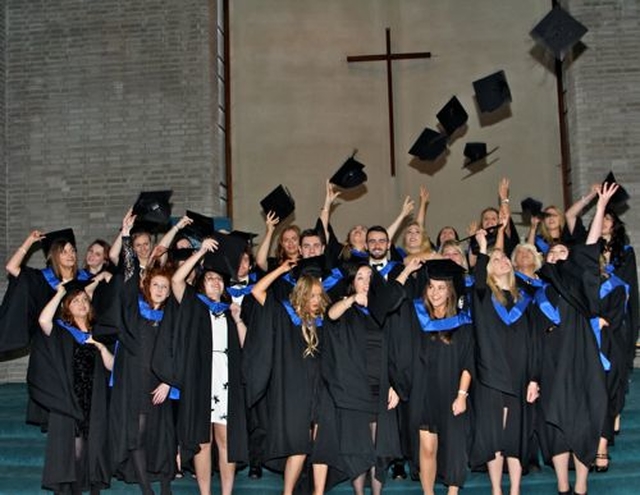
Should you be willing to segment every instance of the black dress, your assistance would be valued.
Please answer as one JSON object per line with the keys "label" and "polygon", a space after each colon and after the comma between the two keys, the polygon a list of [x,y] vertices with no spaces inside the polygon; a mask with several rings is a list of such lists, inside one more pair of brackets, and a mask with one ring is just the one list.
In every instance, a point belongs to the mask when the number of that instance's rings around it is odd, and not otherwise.
{"label": "black dress", "polygon": [[[50,336],[35,340],[32,348],[33,366],[28,370],[27,381],[31,398],[49,412],[47,441],[42,485],[45,489],[61,492],[68,490],[73,486],[84,491],[108,488],[111,479],[107,431],[108,372],[104,366],[99,352],[95,346],[84,343],[89,335],[58,320],[54,325]],[[79,438],[82,443],[81,458],[76,462],[76,442]]]}
{"label": "black dress", "polygon": [[[473,382],[471,391],[475,422],[475,429],[470,461],[472,467],[479,467],[494,459],[496,452],[501,452],[506,457],[517,457],[525,469],[529,451],[529,445],[533,432],[533,405],[526,402],[526,393],[529,382],[539,382],[539,335],[532,320],[530,305],[531,299],[524,291],[520,291],[520,299],[515,302],[509,292],[502,292],[507,301],[506,307],[497,302],[486,283],[487,277],[486,270],[489,258],[480,253],[476,267],[476,279],[473,294],[473,312],[475,323],[475,338],[477,345],[476,359],[477,379]],[[503,408],[508,408],[506,423],[503,428]]]}

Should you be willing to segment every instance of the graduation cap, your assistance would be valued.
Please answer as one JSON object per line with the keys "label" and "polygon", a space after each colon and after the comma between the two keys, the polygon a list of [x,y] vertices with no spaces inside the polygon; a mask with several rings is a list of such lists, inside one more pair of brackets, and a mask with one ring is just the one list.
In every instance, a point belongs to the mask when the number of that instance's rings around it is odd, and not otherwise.
{"label": "graduation cap", "polygon": [[447,136],[431,129],[425,128],[419,137],[409,151],[409,154],[417,157],[421,160],[425,161],[427,160],[432,161],[439,157],[444,152],[447,147]]}
{"label": "graduation cap", "polygon": [[452,281],[457,297],[459,297],[464,294],[465,286],[464,274],[466,270],[451,259],[432,259],[425,262],[423,266],[426,271],[428,280]]}
{"label": "graduation cap", "polygon": [[171,190],[164,190],[160,191],[153,191],[141,192],[133,207],[133,214],[136,215],[136,221],[147,222],[157,224],[165,224],[169,221],[171,213],[171,206],[169,202],[172,192]]}
{"label": "graduation cap", "polygon": [[324,255],[320,255],[318,256],[298,259],[296,266],[293,267],[292,274],[296,280],[304,275],[312,276],[320,279],[326,271],[326,259]]}
{"label": "graduation cap", "polygon": [[388,315],[398,309],[405,296],[402,286],[393,281],[389,282],[385,281],[384,277],[376,270],[372,269],[368,295],[368,309],[372,317],[378,324],[382,326]]}
{"label": "graduation cap", "polygon": [[229,235],[231,235],[239,238],[242,239],[246,246],[251,247],[253,246],[253,240],[258,234],[250,232],[248,232],[237,230],[232,230]]}
{"label": "graduation cap", "polygon": [[240,237],[215,232],[213,237],[218,243],[218,248],[213,252],[207,252],[204,257],[203,264],[204,269],[214,271],[224,276],[231,278],[235,278],[238,271],[242,256],[246,249],[246,244]]}
{"label": "graduation cap", "polygon": [[283,185],[279,185],[259,202],[265,214],[267,214],[272,211],[278,217],[281,222],[295,210],[295,203],[289,191]]}
{"label": "graduation cap", "polygon": [[355,153],[346,160],[330,179],[331,183],[341,188],[348,189],[356,187],[363,183],[367,180],[367,176],[363,169],[366,166],[354,159]]}
{"label": "graduation cap", "polygon": [[619,185],[618,190],[614,194],[609,201],[610,205],[615,207],[627,202],[630,198],[628,193],[619,183],[616,179],[612,171],[610,171],[604,180],[602,184],[608,183],[609,184],[615,183]]}
{"label": "graduation cap", "polygon": [[169,258],[174,262],[178,262],[187,260],[195,251],[195,248],[175,248],[169,250]]}
{"label": "graduation cap", "polygon": [[192,220],[192,223],[186,226],[182,230],[183,234],[193,238],[201,242],[206,238],[213,237],[214,233],[214,219],[212,218],[190,210],[186,210],[186,216]]}
{"label": "graduation cap", "polygon": [[473,86],[480,111],[484,113],[492,112],[498,109],[504,104],[512,101],[511,94],[506,78],[505,72],[501,70],[473,82]]}
{"label": "graduation cap", "polygon": [[58,241],[72,244],[75,249],[76,246],[76,242],[74,233],[72,228],[68,228],[63,229],[46,233],[44,237],[41,240],[41,244],[45,257],[48,258],[49,256],[50,250],[54,242]]}
{"label": "graduation cap", "polygon": [[66,293],[65,298],[68,296],[73,295],[81,291],[84,291],[88,285],[92,284],[95,281],[92,279],[84,280],[80,280],[76,278],[68,281],[63,284]]}
{"label": "graduation cap", "polygon": [[550,215],[544,212],[543,211],[543,204],[539,201],[529,197],[521,201],[521,207],[523,215],[529,214],[532,217],[536,217],[542,219]]}
{"label": "graduation cap", "polygon": [[464,108],[456,96],[453,96],[441,110],[437,113],[436,117],[448,135],[451,136],[456,130],[465,125],[468,120],[468,115]]}
{"label": "graduation cap", "polygon": [[556,59],[562,60],[567,52],[584,36],[588,29],[557,4],[533,29],[530,34],[534,40],[553,53]]}
{"label": "graduation cap", "polygon": [[463,153],[466,159],[463,167],[467,167],[483,159],[488,155],[486,143],[480,142],[467,142],[465,146]]}

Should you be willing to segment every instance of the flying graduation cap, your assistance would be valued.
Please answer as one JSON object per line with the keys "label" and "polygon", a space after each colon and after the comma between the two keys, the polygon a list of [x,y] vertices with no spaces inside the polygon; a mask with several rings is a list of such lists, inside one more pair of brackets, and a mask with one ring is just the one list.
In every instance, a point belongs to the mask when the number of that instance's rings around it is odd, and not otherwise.
{"label": "flying graduation cap", "polygon": [[504,71],[501,70],[477,80],[472,83],[476,96],[477,103],[479,108],[482,113],[487,113],[495,111],[503,105],[512,101],[510,89]]}
{"label": "flying graduation cap", "polygon": [[271,210],[281,222],[295,210],[295,202],[289,191],[283,185],[279,185],[259,202],[266,216]]}
{"label": "flying graduation cap", "polygon": [[182,229],[182,233],[187,236],[201,242],[206,238],[214,237],[213,236],[215,229],[214,219],[212,218],[190,210],[186,210],[186,216],[192,220],[192,223],[186,226]]}
{"label": "flying graduation cap", "polygon": [[429,128],[425,128],[419,137],[409,151],[409,154],[415,156],[424,161],[435,161],[447,148],[447,136]]}
{"label": "flying graduation cap", "polygon": [[457,130],[465,125],[468,120],[468,114],[456,96],[453,96],[437,114],[436,117],[448,136],[450,136]]}
{"label": "flying graduation cap", "polygon": [[563,60],[565,56],[569,51],[586,33],[588,29],[557,4],[533,29],[530,33],[531,37],[537,42],[554,55],[556,59]]}
{"label": "flying graduation cap", "polygon": [[536,217],[542,219],[549,216],[549,214],[543,211],[543,204],[539,201],[530,197],[528,197],[521,201],[521,207],[523,216]]}
{"label": "flying graduation cap", "polygon": [[133,207],[133,214],[136,215],[136,222],[141,222],[153,224],[165,224],[169,221],[171,213],[171,207],[169,200],[172,194],[172,190],[163,190],[159,191],[145,191],[141,192]]}
{"label": "flying graduation cap", "polygon": [[357,149],[342,165],[334,174],[330,179],[330,183],[335,185],[344,189],[350,189],[358,186],[367,180],[367,176],[363,169],[366,166],[354,159]]}

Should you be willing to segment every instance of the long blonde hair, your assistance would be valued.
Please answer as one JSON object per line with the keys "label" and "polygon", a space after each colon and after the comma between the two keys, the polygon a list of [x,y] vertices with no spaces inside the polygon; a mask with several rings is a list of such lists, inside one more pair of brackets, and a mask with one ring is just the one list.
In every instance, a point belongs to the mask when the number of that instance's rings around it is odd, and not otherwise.
{"label": "long blonde hair", "polygon": [[[491,259],[494,253],[501,252],[506,258],[506,254],[500,249],[492,249],[489,254],[490,261],[487,267],[487,283],[493,294],[500,304],[504,306],[507,304],[507,300],[504,295],[497,281],[493,275],[491,267]],[[514,270],[512,265],[512,270],[507,276],[507,281],[509,288],[508,290],[511,294],[514,301],[516,301],[521,297],[517,287]]]}
{"label": "long blonde hair", "polygon": [[[315,319],[323,316],[330,302],[318,278],[307,275],[302,275],[298,280],[290,296],[290,302],[295,312],[302,320],[301,328],[303,338],[307,346],[303,353],[303,357],[313,357],[318,350],[319,342],[317,329]],[[317,314],[309,312],[308,304],[311,297],[313,288],[318,286],[322,289],[319,310]]]}
{"label": "long blonde hair", "polygon": [[[549,213],[549,210],[553,210],[558,215],[559,219],[559,228],[561,234],[565,224],[565,217],[563,213],[560,209],[553,205],[549,205],[544,209],[544,213]],[[553,242],[555,239],[551,235],[546,227],[545,223],[543,220],[540,224],[540,234],[543,239],[548,243]]]}

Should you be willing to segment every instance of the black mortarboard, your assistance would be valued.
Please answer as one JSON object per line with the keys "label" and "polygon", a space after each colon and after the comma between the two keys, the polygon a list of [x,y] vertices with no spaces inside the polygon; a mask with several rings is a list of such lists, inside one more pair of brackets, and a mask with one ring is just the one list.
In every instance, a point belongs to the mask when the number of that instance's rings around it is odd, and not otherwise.
{"label": "black mortarboard", "polygon": [[465,167],[483,159],[488,155],[487,151],[487,147],[486,143],[478,142],[467,142],[465,146],[463,154],[469,160],[466,160],[464,165]]}
{"label": "black mortarboard", "polygon": [[436,115],[438,120],[448,135],[451,136],[456,130],[465,125],[468,120],[468,115],[464,108],[456,96],[453,96],[441,110]]}
{"label": "black mortarboard", "polygon": [[230,231],[230,235],[237,237],[241,239],[245,242],[245,244],[249,246],[253,246],[253,239],[259,235],[255,233],[236,230]]}
{"label": "black mortarboard", "polygon": [[567,52],[577,43],[588,30],[586,27],[579,22],[567,12],[559,6],[555,6],[533,29],[530,34],[534,39],[548,50],[552,52],[557,59],[562,60]]}
{"label": "black mortarboard", "polygon": [[501,70],[483,78],[477,80],[472,83],[474,88],[479,109],[483,113],[495,111],[504,104],[512,101],[511,94],[506,78],[505,72]]}
{"label": "black mortarboard", "polygon": [[71,294],[73,292],[84,291],[86,287],[94,282],[92,279],[84,280],[75,279],[65,282],[63,285],[67,294]]}
{"label": "black mortarboard", "polygon": [[72,228],[66,228],[56,231],[48,232],[41,240],[41,245],[44,252],[45,257],[48,257],[52,244],[56,241],[63,241],[71,243],[76,248],[76,242],[74,233]]}
{"label": "black mortarboard", "polygon": [[297,279],[304,275],[312,276],[318,278],[322,277],[326,270],[326,259],[324,255],[317,256],[306,258],[299,258],[296,265],[292,270],[292,274],[296,280]]}
{"label": "black mortarboard", "polygon": [[465,284],[464,277],[465,269],[450,259],[432,259],[425,262],[423,266],[425,267],[428,279],[439,280],[452,281],[456,292],[457,297],[463,295],[465,288]]}
{"label": "black mortarboard", "polygon": [[372,317],[379,325],[383,325],[387,315],[397,310],[406,295],[401,285],[393,281],[387,282],[381,274],[373,268],[369,285],[368,300],[368,309]]}
{"label": "black mortarboard", "polygon": [[521,207],[523,214],[527,214],[533,217],[544,218],[549,215],[543,212],[543,204],[539,201],[529,197],[521,201]]}
{"label": "black mortarboard", "polygon": [[610,171],[603,182],[603,184],[608,183],[610,184],[615,183],[619,185],[618,189],[609,201],[609,204],[614,207],[623,203],[627,202],[630,198],[629,194],[615,178],[614,174]]}
{"label": "black mortarboard", "polygon": [[164,190],[160,191],[153,191],[141,192],[133,207],[133,214],[136,215],[136,220],[139,221],[161,224],[165,224],[169,221],[171,213],[171,206],[169,202],[172,192],[171,190]]}
{"label": "black mortarboard", "polygon": [[214,219],[210,217],[188,210],[187,209],[186,214],[192,221],[192,223],[186,226],[181,231],[186,235],[200,241],[204,240],[206,238],[213,237],[214,233]]}
{"label": "black mortarboard", "polygon": [[354,159],[355,153],[345,161],[335,174],[331,177],[330,182],[341,188],[348,189],[356,187],[363,183],[367,180],[367,176],[363,169],[366,166]]}
{"label": "black mortarboard", "polygon": [[178,262],[187,260],[196,250],[193,248],[176,248],[169,250],[169,258],[174,262]]}
{"label": "black mortarboard", "polygon": [[272,212],[278,217],[281,222],[295,210],[295,203],[290,193],[283,185],[279,185],[264,198],[260,202],[262,208],[265,214]]}
{"label": "black mortarboard", "polygon": [[439,157],[444,152],[447,147],[447,138],[446,136],[426,127],[409,151],[409,154],[415,156],[424,161],[427,160],[432,161]]}
{"label": "black mortarboard", "polygon": [[218,243],[218,248],[213,252],[206,253],[204,258],[203,265],[206,270],[211,270],[230,278],[236,278],[242,255],[246,249],[246,244],[241,238],[227,234],[223,234],[219,232],[215,232],[213,237]]}

